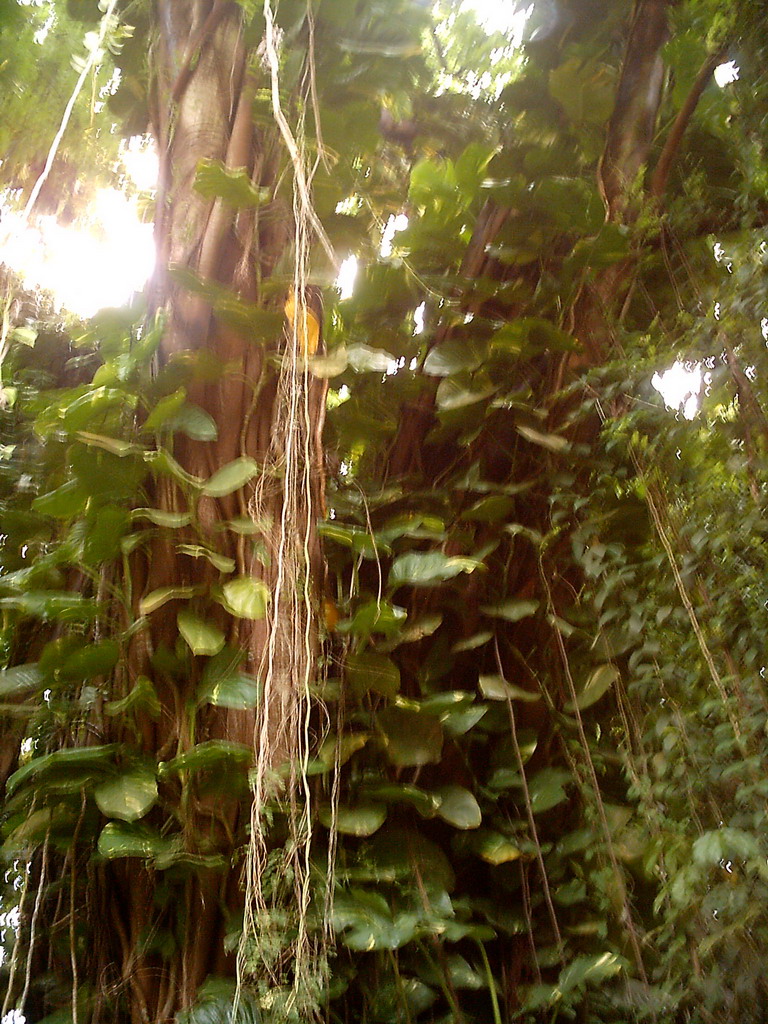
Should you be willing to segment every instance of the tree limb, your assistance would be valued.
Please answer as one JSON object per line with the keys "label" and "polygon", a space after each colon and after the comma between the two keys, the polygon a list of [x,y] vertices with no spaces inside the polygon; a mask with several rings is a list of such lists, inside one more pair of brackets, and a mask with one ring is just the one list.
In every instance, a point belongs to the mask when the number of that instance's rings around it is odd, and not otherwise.
{"label": "tree limb", "polygon": [[721,63],[724,52],[722,48],[708,56],[702,65],[690,90],[673,123],[652,176],[650,188],[650,195],[657,199],[661,197],[666,188],[670,172],[685,132],[701,97],[716,67]]}

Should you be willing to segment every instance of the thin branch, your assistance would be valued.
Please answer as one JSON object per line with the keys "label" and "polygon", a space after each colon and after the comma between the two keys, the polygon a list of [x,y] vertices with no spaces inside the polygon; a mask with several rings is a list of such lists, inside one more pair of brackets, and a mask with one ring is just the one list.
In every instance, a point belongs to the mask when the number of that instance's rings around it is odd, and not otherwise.
{"label": "thin branch", "polygon": [[670,172],[676,157],[685,132],[701,97],[716,67],[721,63],[724,53],[723,47],[705,59],[692,86],[671,127],[651,180],[650,191],[651,196],[658,199],[662,196],[666,188]]}

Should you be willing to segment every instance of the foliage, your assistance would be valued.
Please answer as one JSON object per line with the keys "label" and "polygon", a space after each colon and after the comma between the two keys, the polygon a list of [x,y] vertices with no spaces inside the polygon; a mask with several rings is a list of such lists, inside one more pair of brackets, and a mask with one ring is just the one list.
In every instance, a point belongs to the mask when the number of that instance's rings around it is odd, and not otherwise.
{"label": "foliage", "polygon": [[[412,50],[426,24],[421,12],[395,23],[385,6],[320,4],[315,25],[323,143],[338,160],[315,178],[315,204],[334,243],[358,253],[363,264],[351,299],[326,298],[324,360],[308,366],[329,382],[327,516],[320,525],[327,571],[314,752],[301,793],[271,801],[272,857],[263,868],[269,903],[246,955],[278,966],[296,930],[278,853],[302,800],[314,824],[311,928],[319,930],[329,894],[336,955],[309,979],[306,1000],[330,1021],[759,1021],[765,1000],[766,882],[764,739],[765,477],[764,210],[756,197],[765,175],[750,89],[706,93],[679,157],[665,211],[631,185],[639,209],[624,222],[605,221],[596,169],[622,63],[620,4],[568,5],[569,29],[531,40],[526,66],[492,108],[481,98],[429,95],[429,72]],[[226,424],[189,398],[225,371],[202,349],[180,352],[156,367],[164,320],[134,311],[108,311],[69,336],[43,323],[19,324],[5,367],[1,427],[3,728],[13,749],[3,807],[6,856],[32,865],[4,906],[22,905],[19,949],[33,960],[31,921],[49,920],[47,977],[32,980],[31,999],[47,1012],[69,1005],[72,961],[81,965],[83,1013],[126,1019],[126,1006],[88,974],[90,945],[99,934],[96,917],[45,915],[61,899],[86,907],[96,873],[137,860],[153,880],[137,945],[166,970],[195,926],[186,881],[201,878],[228,914],[227,950],[235,949],[242,925],[220,894],[239,869],[246,833],[227,834],[223,806],[248,807],[250,748],[207,732],[220,709],[251,710],[263,699],[263,680],[232,637],[232,621],[262,622],[273,596],[262,580],[240,574],[230,552],[245,545],[267,560],[270,524],[242,516],[207,525],[208,504],[253,486],[263,468],[250,453],[231,458],[203,478],[176,461],[184,437],[211,445]],[[708,31],[723,32],[721,4],[681,4],[665,54],[677,71],[661,119],[677,111]],[[247,325],[275,363],[276,310],[180,270],[176,280],[230,324]],[[374,98],[383,90],[395,104],[413,82],[423,87],[429,120],[409,155],[377,136]],[[664,409],[648,380],[679,355],[709,367],[701,413],[691,422]],[[619,308],[600,311],[611,358],[589,365],[580,304],[610,271],[632,268]],[[198,191],[244,210],[268,201],[252,183],[208,164],[198,168]],[[290,992],[264,982],[245,992],[237,1013],[248,1020],[299,1020]],[[183,1018],[215,1022],[229,1015],[233,987],[215,971]],[[129,652],[170,607],[175,641],[152,650],[150,673],[131,678]],[[184,568],[173,586],[144,590],[146,556],[162,543]],[[278,16],[288,39],[285,80],[298,73],[305,5],[283,3]],[[409,220],[388,257],[380,254],[381,224],[405,209]],[[176,728],[159,747],[153,732],[172,702]],[[155,500],[169,482],[183,498],[171,509]],[[260,93],[254,107],[265,131],[271,116]],[[489,209],[503,212],[487,235]]]}

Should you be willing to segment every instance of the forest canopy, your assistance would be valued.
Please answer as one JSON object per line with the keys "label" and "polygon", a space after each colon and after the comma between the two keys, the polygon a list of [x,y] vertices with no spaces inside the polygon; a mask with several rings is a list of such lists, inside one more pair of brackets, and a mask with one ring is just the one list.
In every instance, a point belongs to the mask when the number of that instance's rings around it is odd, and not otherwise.
{"label": "forest canopy", "polygon": [[[3,1024],[359,1022],[366,1024],[756,1022],[765,1019],[768,885],[765,646],[766,575],[766,139],[768,14],[759,0],[535,0],[524,7],[392,0],[0,0],[0,181],[5,225],[85,225],[104,189],[124,193],[153,232],[157,268],[142,293],[84,320],[29,284],[6,257],[0,354],[0,822],[4,863],[0,932]],[[651,380],[674,364],[688,369],[690,394],[669,410]],[[155,150],[157,182],[129,180],[126,152]],[[114,230],[105,277],[119,277],[129,235]],[[71,264],[98,295],[73,249]]]}

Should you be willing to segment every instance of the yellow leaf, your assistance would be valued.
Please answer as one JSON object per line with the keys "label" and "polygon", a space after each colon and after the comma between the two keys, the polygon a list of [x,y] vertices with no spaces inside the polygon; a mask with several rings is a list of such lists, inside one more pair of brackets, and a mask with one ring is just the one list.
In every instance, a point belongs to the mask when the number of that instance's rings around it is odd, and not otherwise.
{"label": "yellow leaf", "polygon": [[298,342],[299,350],[305,358],[315,355],[319,346],[321,326],[321,312],[313,308],[311,295],[308,302],[304,301],[296,302],[295,291],[292,287],[285,305],[284,310],[291,331],[295,332]]}

